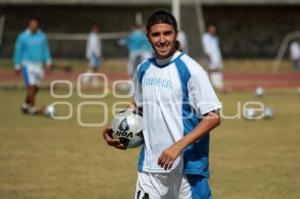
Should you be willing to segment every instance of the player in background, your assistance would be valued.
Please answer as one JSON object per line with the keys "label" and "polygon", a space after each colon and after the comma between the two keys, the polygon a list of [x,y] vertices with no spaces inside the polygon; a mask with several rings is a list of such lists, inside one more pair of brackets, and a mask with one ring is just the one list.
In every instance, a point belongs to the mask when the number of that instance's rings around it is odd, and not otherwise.
{"label": "player in background", "polygon": [[[143,109],[143,126],[144,144],[141,150],[138,165],[138,173],[135,198],[140,199],[144,198],[159,199],[211,199],[211,193],[208,182],[209,174],[209,132],[214,128],[220,124],[220,117],[217,111],[222,107],[210,83],[207,75],[203,68],[194,60],[184,53],[179,51],[179,48],[177,23],[173,15],[165,11],[157,11],[151,14],[147,22],[147,36],[156,54],[154,58],[148,59],[139,65],[134,78],[135,89],[134,94],[135,103],[131,106]],[[111,139],[111,128],[106,128],[103,132],[103,136],[108,145],[121,149],[125,149],[118,139]]]}
{"label": "player in background", "polygon": [[143,60],[152,56],[151,46],[145,34],[141,25],[133,25],[132,28],[131,32],[125,37],[119,40],[119,44],[127,47],[129,54],[129,58],[128,62],[127,73],[129,77],[132,77],[136,68]]}
{"label": "player in background", "polygon": [[293,67],[295,71],[299,71],[300,69],[300,45],[297,41],[293,41],[290,45],[290,59],[291,59],[293,63]]}
{"label": "player in background", "polygon": [[202,36],[202,43],[204,50],[206,58],[207,58],[208,64],[209,75],[212,82],[213,86],[219,90],[224,91],[225,91],[224,87],[223,78],[222,67],[223,69],[223,62],[220,48],[219,44],[219,40],[216,33],[217,33],[217,28],[214,24],[209,24],[207,28],[207,32]]}
{"label": "player in background", "polygon": [[187,37],[184,31],[182,30],[180,30],[178,34],[178,41],[180,42],[180,46],[183,52],[185,52],[187,54],[189,53],[188,44]]}
{"label": "player in background", "polygon": [[43,79],[44,75],[44,64],[46,64],[46,70],[51,70],[52,62],[47,39],[46,35],[39,27],[39,22],[37,18],[31,18],[28,24],[28,28],[19,34],[15,46],[14,58],[15,70],[18,75],[22,72],[23,77],[27,90],[27,94],[24,102],[21,107],[22,113],[39,114],[44,112],[44,108],[38,109],[35,105],[36,96]]}
{"label": "player in background", "polygon": [[99,32],[99,25],[95,23],[95,24],[92,25],[91,30],[91,31],[88,36],[86,46],[86,57],[89,61],[89,68],[87,71],[87,73],[89,73],[85,75],[83,79],[84,83],[90,83],[93,85],[97,85],[98,83],[98,78],[89,74],[92,73],[97,73],[101,64],[102,60],[102,47],[101,40],[98,34]]}

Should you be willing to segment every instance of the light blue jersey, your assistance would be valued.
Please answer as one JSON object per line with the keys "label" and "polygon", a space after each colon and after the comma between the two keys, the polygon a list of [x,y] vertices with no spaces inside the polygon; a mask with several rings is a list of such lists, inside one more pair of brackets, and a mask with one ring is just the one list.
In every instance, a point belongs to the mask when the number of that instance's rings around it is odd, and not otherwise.
{"label": "light blue jersey", "polygon": [[44,63],[51,64],[51,57],[48,45],[48,43],[46,35],[40,30],[39,30],[35,33],[33,33],[28,29],[19,34],[19,35],[16,42],[14,56],[15,69],[20,69],[20,66],[25,63],[37,63],[41,64]]}
{"label": "light blue jersey", "polygon": [[211,111],[220,109],[221,105],[211,85],[207,75],[203,68],[186,54],[177,51],[172,57],[164,60],[160,60],[153,58],[142,63],[137,70],[134,81],[135,83],[135,93],[134,95],[136,104],[143,107],[143,121],[144,129],[143,129],[145,144],[141,151],[138,168],[140,172],[161,173],[170,172],[179,173],[183,173],[187,175],[201,175],[207,177],[209,176],[208,166],[209,162],[209,135],[186,147],[182,155],[177,158],[170,170],[165,170],[157,163],[160,155],[166,149],[192,131],[201,121],[202,116]]}
{"label": "light blue jersey", "polygon": [[143,32],[139,30],[135,30],[126,37],[122,39],[121,38],[120,44],[122,45],[126,45],[128,49],[129,52],[133,52],[148,51],[152,49],[150,44],[144,32]]}

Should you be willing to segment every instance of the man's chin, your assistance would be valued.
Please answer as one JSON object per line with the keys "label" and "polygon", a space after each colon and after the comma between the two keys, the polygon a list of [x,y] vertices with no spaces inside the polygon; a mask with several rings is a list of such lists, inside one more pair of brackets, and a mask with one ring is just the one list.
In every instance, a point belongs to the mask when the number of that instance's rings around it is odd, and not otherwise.
{"label": "man's chin", "polygon": [[157,56],[160,58],[165,58],[169,57],[171,53],[169,52],[171,51],[157,51]]}

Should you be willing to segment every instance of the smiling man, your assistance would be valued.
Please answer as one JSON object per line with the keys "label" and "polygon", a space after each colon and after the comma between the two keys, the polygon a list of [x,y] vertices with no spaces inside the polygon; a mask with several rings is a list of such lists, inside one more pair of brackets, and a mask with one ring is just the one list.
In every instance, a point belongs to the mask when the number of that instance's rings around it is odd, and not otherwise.
{"label": "smiling man", "polygon": [[[145,198],[158,199],[193,199],[197,198],[206,199],[211,199],[211,194],[208,182],[209,172],[208,168],[209,138],[209,132],[214,128],[220,124],[220,118],[218,114],[221,105],[210,83],[207,75],[203,68],[187,55],[179,51],[180,44],[177,40],[178,32],[176,20],[171,14],[165,11],[158,11],[151,14],[147,22],[147,36],[156,54],[154,58],[149,59],[140,64],[136,72],[134,80],[135,84],[134,100],[135,98],[134,106],[143,109],[143,131],[145,144],[142,147],[138,164],[138,174],[135,197],[139,199]],[[108,144],[117,148],[124,149],[125,147],[117,140],[111,138],[110,129],[104,130],[104,138]]]}

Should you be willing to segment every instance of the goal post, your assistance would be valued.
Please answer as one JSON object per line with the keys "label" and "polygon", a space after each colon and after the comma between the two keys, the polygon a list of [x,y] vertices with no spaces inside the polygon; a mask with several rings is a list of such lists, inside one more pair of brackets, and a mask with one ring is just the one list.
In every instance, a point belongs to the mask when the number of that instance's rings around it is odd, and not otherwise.
{"label": "goal post", "polygon": [[295,39],[296,39],[300,38],[300,31],[295,31],[288,33],[284,38],[281,43],[278,51],[274,62],[272,68],[272,72],[277,72],[281,64],[284,57],[284,55],[288,48],[289,42]]}
{"label": "goal post", "polygon": [[[86,40],[88,36],[89,33],[47,33],[48,38],[52,40]],[[127,32],[112,32],[108,33],[99,33],[99,38],[100,36],[101,40],[108,40],[119,39],[127,35],[129,33]]]}
{"label": "goal post", "polygon": [[3,34],[4,30],[5,20],[5,15],[1,15],[0,18],[0,46],[2,43]]}
{"label": "goal post", "polygon": [[181,0],[172,0],[172,13],[174,16],[177,22],[178,29],[180,30],[181,26]]}
{"label": "goal post", "polygon": [[[86,46],[87,40],[89,33],[47,33],[47,35],[52,54],[55,57],[60,58],[58,57],[80,58],[84,58],[86,53]],[[104,32],[104,33],[98,33],[100,40],[101,38],[103,51],[105,57],[116,57],[123,56],[127,53],[125,48],[121,48],[118,44],[119,39],[127,35],[129,32]]]}

